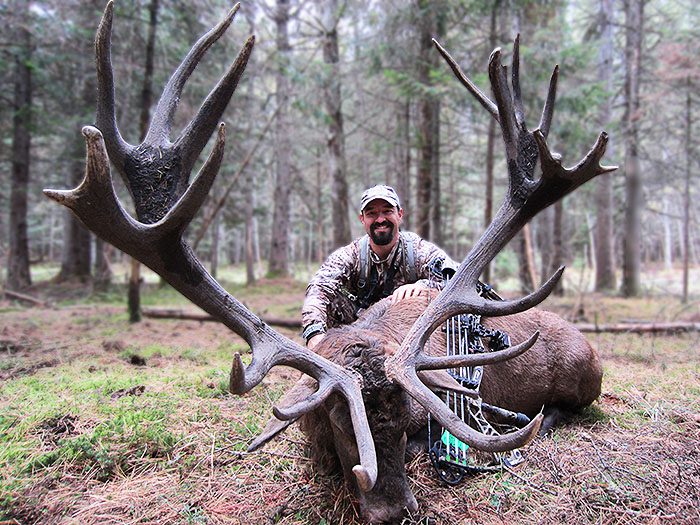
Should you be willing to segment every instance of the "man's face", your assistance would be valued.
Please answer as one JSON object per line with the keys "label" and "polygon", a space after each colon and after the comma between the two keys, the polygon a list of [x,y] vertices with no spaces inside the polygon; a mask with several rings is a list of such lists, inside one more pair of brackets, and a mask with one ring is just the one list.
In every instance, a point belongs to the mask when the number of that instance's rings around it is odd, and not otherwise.
{"label": "man's face", "polygon": [[399,227],[402,221],[403,213],[403,209],[398,209],[382,199],[375,199],[368,204],[360,215],[360,219],[366,231],[374,243],[381,246],[389,245],[398,239]]}

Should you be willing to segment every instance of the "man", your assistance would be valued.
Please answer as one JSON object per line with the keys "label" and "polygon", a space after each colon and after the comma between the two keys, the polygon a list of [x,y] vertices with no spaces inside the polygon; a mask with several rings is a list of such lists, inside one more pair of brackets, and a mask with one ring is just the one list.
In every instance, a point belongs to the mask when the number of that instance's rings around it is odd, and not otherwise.
{"label": "man", "polygon": [[323,337],[327,329],[355,321],[361,311],[383,298],[390,296],[394,302],[416,294],[428,286],[428,279],[442,282],[442,268],[456,268],[455,264],[442,249],[410,232],[401,232],[400,227],[404,213],[398,195],[392,187],[379,185],[366,189],[361,198],[359,218],[367,234],[332,253],[309,282],[302,310],[303,336],[309,348],[314,348]]}

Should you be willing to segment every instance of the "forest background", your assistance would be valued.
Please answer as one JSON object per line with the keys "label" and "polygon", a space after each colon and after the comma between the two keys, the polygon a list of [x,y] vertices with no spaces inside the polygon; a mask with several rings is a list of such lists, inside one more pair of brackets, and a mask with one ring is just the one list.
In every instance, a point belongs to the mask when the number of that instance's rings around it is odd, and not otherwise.
{"label": "forest background", "polygon": [[[601,177],[543,214],[499,256],[487,278],[502,287],[531,289],[562,263],[573,267],[567,285],[580,291],[608,291],[633,296],[652,289],[689,299],[690,272],[700,264],[697,206],[690,205],[698,189],[697,104],[699,7],[689,0],[645,1],[369,1],[275,2],[245,1],[231,29],[209,52],[184,90],[176,123],[185,124],[235,56],[248,34],[256,34],[256,47],[245,74],[224,116],[229,136],[224,164],[210,200],[189,232],[191,242],[216,275],[220,266],[241,265],[231,278],[251,282],[262,276],[293,276],[303,281],[332,250],[360,234],[356,213],[360,192],[371,184],[386,183],[396,186],[407,212],[404,226],[439,244],[459,261],[486,225],[507,184],[501,142],[496,124],[454,77],[429,40],[439,39],[481,89],[490,94],[485,66],[491,49],[502,46],[508,62],[514,36],[521,33],[521,76],[529,124],[535,126],[554,64],[561,66],[557,105],[549,144],[570,163],[576,162],[603,128],[612,136],[605,162],[621,166],[613,176]],[[75,187],[82,177],[85,151],[80,127],[94,122],[96,84],[92,41],[105,2],[84,1],[13,1],[0,4],[0,134],[0,255],[6,263],[5,288],[20,291],[41,280],[76,281],[99,287],[124,282],[129,269],[124,256],[87,233],[66,211],[44,199],[40,189]],[[121,0],[116,3],[113,42],[118,121],[124,139],[136,144],[161,87],[194,41],[222,17],[231,4],[221,1]]]}

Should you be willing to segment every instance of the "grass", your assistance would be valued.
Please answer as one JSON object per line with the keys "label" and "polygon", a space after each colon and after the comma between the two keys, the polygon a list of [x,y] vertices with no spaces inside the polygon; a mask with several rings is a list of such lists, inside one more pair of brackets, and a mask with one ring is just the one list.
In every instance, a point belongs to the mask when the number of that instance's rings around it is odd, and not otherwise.
{"label": "grass", "polygon": [[[304,438],[294,426],[262,451],[247,454],[246,446],[270,418],[271,407],[294,381],[297,374],[275,369],[261,385],[241,397],[226,392],[232,352],[241,352],[248,363],[247,345],[212,323],[149,321],[139,326],[129,325],[116,292],[91,297],[88,309],[74,296],[54,310],[10,309],[2,315],[14,340],[0,351],[0,520],[24,523],[248,523],[265,522],[287,524],[360,523],[343,482],[316,475],[305,454]],[[604,359],[605,373],[602,397],[575,421],[527,447],[527,462],[511,471],[477,476],[454,488],[440,486],[424,456],[416,458],[408,467],[411,486],[421,505],[421,515],[407,524],[432,517],[434,523],[651,523],[655,522],[688,523],[698,522],[700,443],[700,348],[697,333],[664,337],[601,334],[589,337]],[[614,297],[584,297],[584,313],[611,322],[648,315],[650,319],[684,318],[689,312],[669,298],[623,301]],[[304,284],[266,281],[253,288],[229,282],[230,290],[253,309],[279,315],[298,312]],[[176,296],[171,290],[148,285],[143,304],[171,307]],[[549,298],[549,307],[564,313],[577,310],[580,297]],[[145,358],[145,366],[130,364],[133,354]]]}

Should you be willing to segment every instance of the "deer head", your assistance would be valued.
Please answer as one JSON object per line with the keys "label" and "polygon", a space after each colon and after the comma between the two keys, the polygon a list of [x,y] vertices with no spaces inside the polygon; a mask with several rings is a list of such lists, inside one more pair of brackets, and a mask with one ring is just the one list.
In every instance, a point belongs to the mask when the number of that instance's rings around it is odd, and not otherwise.
{"label": "deer head", "polygon": [[[225,139],[224,124],[217,124],[244,70],[255,40],[251,36],[230,68],[177,139],[170,141],[171,124],[184,84],[207,49],[227,30],[239,6],[235,6],[220,23],[196,42],[164,88],[144,142],[134,147],[123,140],[116,124],[114,85],[110,54],[113,3],[109,1],[96,34],[96,52],[98,76],[97,127],[83,127],[87,148],[85,178],[77,188],[68,191],[44,190],[45,195],[68,207],[96,235],[148,266],[182,294],[244,339],[252,349],[252,361],[246,368],[239,354],[234,354],[230,377],[230,391],[240,395],[258,385],[274,365],[292,366],[315,380],[315,391],[282,408],[272,408],[279,420],[293,420],[321,406],[330,396],[344,400],[343,417],[350,422],[355,444],[354,464],[347,466],[360,491],[370,494],[377,480],[377,456],[362,394],[363,378],[357,372],[339,365],[277,333],[222,288],[197,259],[182,235],[205,199],[222,161]],[[474,291],[481,270],[532,216],[591,178],[612,169],[598,165],[608,137],[603,133],[585,159],[572,169],[564,169],[544,142],[551,121],[557,73],[555,69],[539,128],[531,133],[525,126],[518,76],[518,43],[516,39],[513,61],[513,94],[508,87],[499,49],[490,56],[489,72],[497,103],[492,103],[461,72],[458,66],[438,44],[438,48],[460,79],[500,123],[506,146],[510,183],[509,193],[494,221],[466,257],[454,279],[412,327],[402,346],[385,360],[386,376],[396,390],[406,392],[431,412],[440,423],[461,440],[479,449],[495,452],[521,447],[536,435],[542,419],[538,416],[524,429],[502,436],[483,435],[462,422],[420,380],[415,372],[502,362],[527,350],[537,339],[537,334],[507,350],[480,355],[437,358],[424,355],[422,349],[430,334],[448,317],[468,311],[495,317],[525,310],[545,299],[563,270],[559,270],[540,290],[520,300],[495,303],[481,299]],[[124,180],[135,202],[136,220],[124,210],[114,192],[110,171],[110,159]],[[188,183],[192,166],[216,128],[217,135],[212,151],[194,180]],[[536,181],[533,176],[538,157],[542,167],[542,176]]]}

